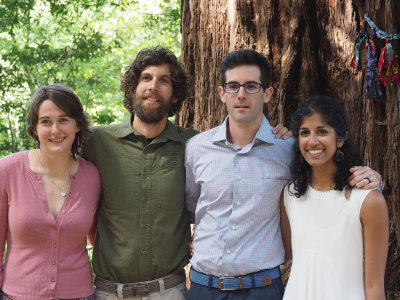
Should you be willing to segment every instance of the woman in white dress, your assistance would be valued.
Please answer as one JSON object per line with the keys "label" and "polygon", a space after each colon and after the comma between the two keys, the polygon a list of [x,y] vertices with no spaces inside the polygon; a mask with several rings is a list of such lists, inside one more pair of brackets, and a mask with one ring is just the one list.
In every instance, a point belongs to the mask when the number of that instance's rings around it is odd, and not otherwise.
{"label": "woman in white dress", "polygon": [[[292,131],[296,141],[294,148],[294,158],[291,167],[292,179],[286,187],[281,198],[281,228],[286,251],[286,258],[290,259],[293,253],[293,262],[291,272],[283,300],[385,300],[384,277],[388,246],[389,225],[387,205],[381,193],[376,190],[364,190],[348,187],[347,182],[350,167],[357,164],[359,158],[354,152],[348,140],[348,132],[347,123],[343,109],[334,99],[324,96],[316,96],[306,100],[292,117]],[[364,180],[371,181],[367,176]]]}

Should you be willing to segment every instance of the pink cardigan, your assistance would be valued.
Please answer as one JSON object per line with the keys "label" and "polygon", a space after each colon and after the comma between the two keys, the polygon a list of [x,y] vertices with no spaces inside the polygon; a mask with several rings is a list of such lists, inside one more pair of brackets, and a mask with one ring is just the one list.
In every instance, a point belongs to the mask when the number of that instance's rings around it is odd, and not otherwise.
{"label": "pink cardigan", "polygon": [[49,210],[41,177],[30,170],[28,159],[28,150],[10,155],[0,160],[0,258],[3,258],[6,240],[8,247],[4,265],[0,263],[0,287],[10,298],[30,300],[61,298],[77,298],[89,296],[93,293],[93,287],[92,274],[86,249],[87,235],[91,228],[96,211],[101,190],[101,184],[99,172],[93,164],[80,158],[79,170],[71,177],[70,190],[56,220]]}

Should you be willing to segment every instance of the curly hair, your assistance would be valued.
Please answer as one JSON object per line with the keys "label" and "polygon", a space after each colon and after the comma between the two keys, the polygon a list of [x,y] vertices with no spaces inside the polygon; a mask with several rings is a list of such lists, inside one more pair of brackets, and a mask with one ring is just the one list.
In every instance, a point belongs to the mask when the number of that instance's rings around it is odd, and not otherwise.
{"label": "curly hair", "polygon": [[343,190],[347,185],[347,180],[350,175],[349,168],[360,163],[360,156],[355,152],[351,143],[348,138],[348,126],[344,111],[341,105],[334,99],[328,96],[315,96],[307,99],[303,103],[292,116],[290,128],[296,141],[293,146],[294,157],[290,165],[291,175],[291,179],[288,185],[295,190],[288,189],[290,193],[298,198],[304,195],[308,187],[311,174],[311,167],[302,156],[299,146],[299,129],[305,117],[319,113],[329,126],[333,127],[338,138],[344,139],[344,143],[340,150],[344,153],[344,159],[339,162],[335,161],[337,169],[334,179],[335,186],[334,190]]}
{"label": "curly hair", "polygon": [[79,154],[79,150],[86,140],[91,132],[89,128],[89,121],[83,110],[82,105],[77,95],[69,88],[61,84],[51,84],[53,85],[43,86],[37,90],[32,97],[27,112],[26,129],[29,136],[40,145],[40,142],[37,135],[35,134],[38,121],[38,117],[40,105],[46,100],[50,100],[69,116],[71,118],[75,120],[79,129],[75,136],[75,139],[72,145],[71,154],[74,158]]}
{"label": "curly hair", "polygon": [[145,48],[140,51],[131,65],[126,68],[120,87],[122,92],[124,92],[124,101],[123,99],[124,107],[131,113],[133,113],[133,101],[131,93],[135,93],[142,71],[149,66],[156,66],[164,64],[169,65],[171,76],[173,96],[177,98],[177,102],[171,104],[171,109],[168,116],[172,116],[180,110],[184,101],[188,94],[189,77],[184,70],[182,65],[178,60],[174,53],[168,49],[160,47],[153,48]]}
{"label": "curly hair", "polygon": [[242,49],[230,52],[223,58],[221,63],[220,72],[220,83],[222,87],[226,82],[226,71],[242,65],[255,65],[259,67],[261,72],[261,79],[263,86],[264,90],[270,86],[270,66],[266,57],[262,53],[258,52],[248,49]]}

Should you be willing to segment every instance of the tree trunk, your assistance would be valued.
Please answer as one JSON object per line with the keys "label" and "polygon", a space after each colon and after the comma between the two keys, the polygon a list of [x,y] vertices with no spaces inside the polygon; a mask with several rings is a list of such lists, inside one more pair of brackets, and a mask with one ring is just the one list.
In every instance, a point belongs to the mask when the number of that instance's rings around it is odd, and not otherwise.
{"label": "tree trunk", "polygon": [[[390,219],[390,240],[388,262],[386,272],[386,286],[388,299],[395,299],[395,294],[400,295],[400,193],[400,162],[399,158],[400,130],[400,84],[390,86],[386,88],[386,103],[382,104],[366,99],[365,92],[365,75],[360,72],[354,72],[349,67],[353,52],[355,38],[360,28],[360,22],[365,12],[381,30],[390,33],[400,33],[400,0],[281,0],[277,1],[257,0],[182,0],[182,60],[187,70],[193,77],[193,85],[192,94],[177,117],[177,122],[181,125],[204,131],[220,124],[227,115],[226,110],[218,96],[219,70],[221,60],[227,52],[241,48],[250,48],[265,53],[272,66],[271,78],[275,92],[274,100],[267,105],[264,112],[272,125],[282,122],[287,125],[291,115],[303,100],[314,94],[328,94],[340,99],[347,112],[352,138],[359,147],[365,163],[381,173],[385,182],[385,195],[389,207]],[[393,48],[400,53],[400,41],[393,41]],[[384,47],[384,41],[377,38],[376,43],[378,47]]]}

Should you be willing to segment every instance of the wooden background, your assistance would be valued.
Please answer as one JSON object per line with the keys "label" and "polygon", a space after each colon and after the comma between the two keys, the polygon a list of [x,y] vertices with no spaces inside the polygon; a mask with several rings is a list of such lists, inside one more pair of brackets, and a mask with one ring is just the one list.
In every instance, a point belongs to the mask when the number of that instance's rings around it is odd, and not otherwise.
{"label": "wooden background", "polygon": [[[221,60],[227,52],[241,48],[250,48],[265,53],[272,66],[272,84],[275,90],[274,99],[265,108],[265,113],[272,125],[282,121],[287,127],[290,116],[303,100],[313,94],[327,94],[339,98],[346,109],[353,140],[359,147],[365,163],[381,173],[385,182],[385,195],[389,207],[390,217],[390,240],[386,279],[387,299],[400,299],[400,167],[399,152],[400,130],[400,84],[389,86],[386,90],[386,104],[380,104],[367,99],[365,95],[365,75],[360,72],[354,72],[349,67],[353,52],[354,42],[365,12],[384,31],[390,33],[400,33],[400,0],[324,0],[280,0],[272,1],[252,0],[182,0],[182,60],[187,70],[193,77],[192,94],[177,117],[177,123],[204,131],[220,124],[227,115],[226,110],[219,98],[217,91],[219,83],[219,69]],[[400,41],[394,41],[392,46],[400,54]],[[377,47],[384,47],[384,41],[376,40]]]}

